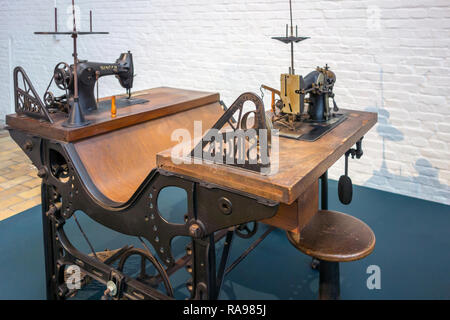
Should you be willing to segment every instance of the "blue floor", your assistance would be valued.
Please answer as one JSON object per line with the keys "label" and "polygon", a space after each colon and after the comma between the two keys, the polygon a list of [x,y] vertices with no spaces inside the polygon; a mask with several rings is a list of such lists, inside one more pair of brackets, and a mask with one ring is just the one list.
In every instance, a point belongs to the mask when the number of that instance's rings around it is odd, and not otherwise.
{"label": "blue floor", "polygon": [[[355,186],[353,203],[347,207],[338,203],[336,192],[336,181],[330,181],[330,209],[346,212],[364,220],[374,231],[377,238],[376,248],[372,255],[360,261],[341,264],[341,299],[450,299],[450,207],[443,205],[362,187]],[[318,290],[318,273],[309,267],[310,258],[300,253],[290,245],[283,231],[277,230],[266,238],[254,252],[228,275],[224,283],[220,299],[316,299]],[[43,251],[40,210],[38,206],[4,221],[0,222],[0,299],[45,299]],[[136,239],[116,233],[93,222],[81,213],[77,216],[97,250],[114,249],[128,243],[141,247]],[[378,265],[381,271],[381,289],[368,290],[366,283],[369,276],[366,272],[369,265]],[[184,283],[189,275],[183,270],[171,278],[175,291],[176,297],[182,299],[188,295]],[[76,246],[86,253],[88,248],[75,225],[68,223],[67,231]],[[102,286],[93,283],[76,297],[80,299],[94,299],[99,297]],[[249,240],[237,239],[232,248],[231,259],[236,258],[255,238]],[[174,253],[179,256],[184,253],[186,239],[178,238],[174,240]],[[170,202],[166,197],[167,210],[175,212],[184,206],[180,203]],[[267,227],[261,226],[259,234]],[[130,264],[130,272],[134,271]]]}

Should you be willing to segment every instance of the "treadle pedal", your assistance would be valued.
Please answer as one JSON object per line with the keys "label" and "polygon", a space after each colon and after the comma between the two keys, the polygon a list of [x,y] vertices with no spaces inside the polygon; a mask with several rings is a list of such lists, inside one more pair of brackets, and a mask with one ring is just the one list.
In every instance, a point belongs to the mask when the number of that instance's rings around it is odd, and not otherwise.
{"label": "treadle pedal", "polygon": [[[133,247],[127,245],[121,248],[113,250],[106,249],[103,251],[95,252],[100,261],[108,265],[113,263],[120,258],[123,253]],[[88,276],[81,270],[81,274],[80,285],[81,283],[80,289],[76,289],[70,290],[67,296],[68,298],[73,297],[77,294],[78,291],[82,289],[91,282],[92,278]],[[65,283],[71,275],[65,269],[64,276]],[[93,253],[87,254],[91,257],[95,257]]]}

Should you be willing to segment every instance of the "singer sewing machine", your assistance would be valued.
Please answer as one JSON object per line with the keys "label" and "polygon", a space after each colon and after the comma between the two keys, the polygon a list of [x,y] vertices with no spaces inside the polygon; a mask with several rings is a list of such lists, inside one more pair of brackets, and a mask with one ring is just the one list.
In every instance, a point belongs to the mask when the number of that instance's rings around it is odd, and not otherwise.
{"label": "singer sewing machine", "polygon": [[[80,35],[108,34],[108,32],[92,32],[92,11],[90,11],[90,32],[81,32],[76,29],[75,20],[73,31],[69,32],[62,32],[58,31],[57,9],[55,7],[55,30],[51,32],[34,32],[38,35],[70,35],[73,39],[73,55],[74,61],[72,65],[62,61],[55,66],[54,72],[44,94],[43,103],[33,86],[25,71],[22,67],[16,67],[14,71],[15,103],[17,113],[43,119],[51,123],[55,122],[51,114],[65,113],[69,115],[67,119],[61,126],[73,128],[81,127],[90,123],[84,116],[98,112],[99,106],[98,82],[101,77],[114,75],[118,80],[121,86],[126,89],[127,98],[118,100],[112,99],[110,105],[116,113],[116,108],[144,103],[148,100],[131,99],[131,90],[133,86],[134,74],[133,58],[131,52],[122,53],[114,63],[91,62],[86,60],[78,60],[77,40]],[[53,82],[64,94],[57,96],[50,90]],[[97,84],[97,99],[94,93]],[[60,118],[61,114],[55,117]],[[103,103],[104,107],[108,103]]]}
{"label": "singer sewing machine", "polygon": [[[123,54],[113,65],[78,61],[75,41],[82,32],[77,31],[74,17],[74,30],[68,33],[74,40],[74,64],[58,65],[52,80],[67,93],[57,98],[47,90],[44,104],[21,67],[14,70],[16,112],[5,118],[11,136],[38,169],[38,175],[42,180],[42,212],[46,270],[47,298],[52,299],[66,299],[76,294],[76,290],[68,287],[66,282],[68,266],[76,265],[84,275],[105,285],[104,297],[114,299],[174,299],[174,291],[170,277],[184,267],[189,275],[186,284],[190,299],[218,299],[224,277],[276,227],[288,231],[290,235],[300,235],[319,214],[319,178],[322,184],[321,209],[327,209],[327,169],[348,152],[377,121],[376,113],[342,110],[345,120],[315,138],[313,142],[287,138],[272,131],[261,98],[252,93],[241,94],[229,108],[224,109],[218,94],[162,87],[133,93],[132,98],[140,103],[125,103],[115,111],[115,98],[94,99],[95,82],[102,76],[114,74],[128,91],[124,99],[130,98],[133,81],[133,66],[131,53]],[[66,223],[74,219],[89,244],[88,236],[75,218],[80,211],[100,224],[121,233],[139,238],[143,248],[126,246],[104,255],[94,250],[88,255],[75,247],[65,230]],[[316,112],[310,107],[310,119],[329,125],[332,117],[328,111],[327,96],[331,96],[332,81],[321,82],[321,74],[332,80],[334,74],[325,69],[302,79],[292,75],[286,78],[286,91],[292,93],[293,87],[300,83],[299,91],[286,106],[288,94],[280,111],[292,118],[293,123],[298,122],[303,104],[297,97],[306,94],[310,83],[322,84],[321,91],[310,91],[310,106],[316,94]],[[187,212],[181,212],[184,223],[172,223],[163,218],[158,201],[161,191],[168,187],[179,187],[187,193]],[[271,227],[233,263],[227,263],[233,236],[248,238],[255,236],[258,222]],[[172,240],[177,236],[190,239],[183,256],[178,258],[173,255]],[[127,274],[123,267],[131,256],[142,257],[139,276]],[[171,134],[181,128],[192,138],[200,131],[200,139],[188,140],[186,149],[172,139]],[[216,244],[223,237],[225,241],[219,264],[216,269]],[[233,152],[251,144],[256,155],[253,159],[250,152]],[[225,146],[226,156],[221,155],[215,144]],[[252,102],[251,110],[246,112],[243,105]],[[358,234],[357,224],[348,234]],[[352,250],[360,243],[353,243],[345,248]],[[150,265],[156,272],[148,274]],[[369,254],[372,248],[366,248],[364,254]],[[201,121],[202,129],[194,127]],[[219,142],[232,136],[225,144]],[[177,155],[175,148],[183,152]],[[199,157],[209,161],[197,161]]]}
{"label": "singer sewing machine", "polygon": [[[85,120],[85,116],[98,112],[100,104],[100,109],[111,107],[111,100],[105,101],[99,101],[98,94],[95,98],[94,92],[95,86],[100,78],[106,76],[115,75],[121,86],[127,90],[127,97],[123,97],[117,100],[116,107],[121,107],[144,103],[148,100],[136,99],[131,98],[131,89],[133,85],[133,64],[132,55],[129,51],[128,53],[122,53],[115,63],[103,63],[84,61],[80,61],[76,64],[70,65],[64,62],[60,62],[56,66],[44,96],[43,103],[40,98],[25,71],[21,66],[14,69],[14,78],[16,109],[17,113],[36,118],[43,119],[53,124],[54,120],[68,115],[67,119],[61,126],[77,128],[86,125],[90,122]],[[55,96],[53,92],[49,90],[53,81],[59,89],[66,92],[60,96]],[[74,108],[76,95],[78,102]]]}
{"label": "singer sewing machine", "polygon": [[[77,75],[79,95],[79,103],[83,114],[88,114],[98,109],[98,95],[96,99],[94,92],[95,87],[101,77],[113,75],[117,78],[121,86],[126,89],[129,100],[131,97],[131,90],[133,86],[134,72],[133,60],[131,52],[122,53],[115,63],[104,63],[85,61],[80,61],[77,65]],[[44,95],[44,103],[48,110],[55,111],[68,112],[75,93],[74,77],[74,65],[69,66],[66,62],[61,62],[56,65],[52,78]],[[53,81],[54,81],[58,88],[66,92],[64,94],[56,97],[49,89]]]}

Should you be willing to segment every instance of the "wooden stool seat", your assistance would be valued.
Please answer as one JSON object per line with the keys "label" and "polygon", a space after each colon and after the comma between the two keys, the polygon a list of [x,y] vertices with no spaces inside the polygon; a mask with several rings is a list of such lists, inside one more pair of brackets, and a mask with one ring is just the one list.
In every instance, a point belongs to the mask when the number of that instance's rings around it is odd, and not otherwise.
{"label": "wooden stool seat", "polygon": [[368,256],[373,250],[376,242],[374,233],[365,223],[358,219],[349,215],[342,213],[333,211],[321,210],[311,218],[310,222],[298,233],[287,232],[288,239],[295,247],[304,253],[320,260],[336,262],[344,262],[358,260]]}

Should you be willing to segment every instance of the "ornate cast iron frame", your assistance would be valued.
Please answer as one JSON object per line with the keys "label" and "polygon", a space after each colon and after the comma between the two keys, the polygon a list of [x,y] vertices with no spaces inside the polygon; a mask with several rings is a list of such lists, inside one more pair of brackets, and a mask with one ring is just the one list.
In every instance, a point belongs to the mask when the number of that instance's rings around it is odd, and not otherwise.
{"label": "ornate cast iron frame", "polygon": [[[53,124],[53,121],[47,109],[40,98],[33,86],[29,78],[22,67],[16,67],[13,72],[14,84],[14,92],[15,108],[15,112],[20,115],[24,115],[39,119],[43,121],[47,121]],[[20,77],[22,81],[19,80]]]}
{"label": "ornate cast iron frame", "polygon": [[[45,139],[19,130],[10,129],[10,134],[38,169],[38,174],[42,179],[42,210],[46,270],[47,292],[48,299],[64,299],[71,294],[64,281],[64,269],[70,265],[77,265],[87,276],[105,284],[112,280],[118,289],[114,298],[143,299],[170,299],[171,297],[136,279],[130,277],[110,265],[80,251],[72,245],[64,230],[65,224],[79,209],[97,222],[111,229],[124,234],[145,238],[153,247],[169,275],[186,265],[193,278],[186,283],[193,299],[217,299],[224,276],[231,269],[225,270],[235,227],[247,223],[273,217],[277,211],[279,203],[227,188],[207,183],[154,168],[127,203],[116,203],[105,197],[96,187],[87,173],[72,144]],[[175,186],[183,189],[187,192],[188,208],[184,224],[173,224],[164,220],[159,211],[157,199],[160,191],[167,186]],[[186,249],[187,255],[176,262],[172,254],[171,240],[177,236],[191,237],[191,242]],[[226,240],[218,270],[216,274],[215,242],[226,235]]]}

